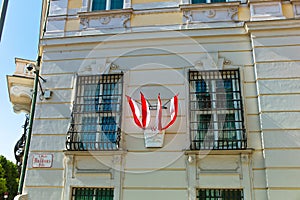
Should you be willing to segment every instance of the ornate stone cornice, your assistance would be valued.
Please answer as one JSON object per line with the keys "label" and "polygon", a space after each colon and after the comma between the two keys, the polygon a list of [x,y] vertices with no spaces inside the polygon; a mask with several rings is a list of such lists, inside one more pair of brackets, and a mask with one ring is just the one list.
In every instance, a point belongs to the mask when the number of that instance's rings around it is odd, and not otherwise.
{"label": "ornate stone cornice", "polygon": [[183,11],[183,23],[186,24],[194,23],[211,22],[216,22],[237,21],[238,19],[237,14],[238,12],[239,2],[235,2],[231,3],[209,4],[186,5],[181,6],[181,10]]}
{"label": "ornate stone cornice", "polygon": [[130,26],[130,21],[132,10],[130,9],[124,9],[122,10],[110,10],[94,12],[84,12],[78,13],[78,15],[80,19],[80,28],[81,30],[92,29],[97,29],[102,28],[100,29],[107,28],[126,28]]}

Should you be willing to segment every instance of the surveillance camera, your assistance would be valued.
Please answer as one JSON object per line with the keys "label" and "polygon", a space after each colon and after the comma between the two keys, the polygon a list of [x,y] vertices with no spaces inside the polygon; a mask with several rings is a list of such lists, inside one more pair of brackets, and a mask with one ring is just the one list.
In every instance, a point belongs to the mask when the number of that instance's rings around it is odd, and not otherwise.
{"label": "surveillance camera", "polygon": [[28,65],[27,63],[26,68],[28,71],[32,71],[33,69],[34,67],[35,69],[35,65],[31,63],[29,64]]}

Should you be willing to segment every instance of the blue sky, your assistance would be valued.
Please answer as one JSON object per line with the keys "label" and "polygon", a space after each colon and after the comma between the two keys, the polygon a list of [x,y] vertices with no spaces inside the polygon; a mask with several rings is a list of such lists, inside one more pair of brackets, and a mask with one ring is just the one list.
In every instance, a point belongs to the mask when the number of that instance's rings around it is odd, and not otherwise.
{"label": "blue sky", "polygon": [[[5,23],[0,44],[0,118],[0,155],[3,155],[11,161],[15,162],[13,150],[15,143],[21,136],[23,130],[21,126],[24,124],[25,117],[24,113],[17,114],[13,112],[12,105],[9,101],[6,77],[6,75],[12,75],[15,69],[15,65],[14,61],[15,57],[33,60],[36,60],[37,56],[38,37],[39,31],[40,15],[42,0],[9,0]],[[1,4],[2,6],[2,0],[0,0]]]}

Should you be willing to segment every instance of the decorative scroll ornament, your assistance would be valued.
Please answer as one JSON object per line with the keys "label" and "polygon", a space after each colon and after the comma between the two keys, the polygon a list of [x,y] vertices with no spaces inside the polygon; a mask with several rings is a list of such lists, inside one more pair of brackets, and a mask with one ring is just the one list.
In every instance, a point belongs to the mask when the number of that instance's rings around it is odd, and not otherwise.
{"label": "decorative scroll ornament", "polygon": [[211,9],[207,11],[205,11],[205,15],[209,18],[212,18],[216,16],[216,10]]}
{"label": "decorative scroll ornament", "polygon": [[111,17],[110,16],[107,16],[100,18],[100,23],[103,24],[107,24],[111,21]]}
{"label": "decorative scroll ornament", "polygon": [[89,20],[86,18],[82,18],[80,19],[80,23],[82,26],[83,31],[84,30],[88,28],[89,24]]}
{"label": "decorative scroll ornament", "polygon": [[120,18],[124,21],[122,23],[124,28],[128,28],[128,24],[127,23],[130,19],[130,15],[124,15]]}
{"label": "decorative scroll ornament", "polygon": [[228,10],[228,16],[229,16],[231,20],[236,20],[234,19],[238,12],[238,8],[236,7],[231,7],[233,8],[228,8],[227,12]]}
{"label": "decorative scroll ornament", "polygon": [[192,22],[193,20],[192,13],[189,9],[189,11],[184,11],[183,15],[186,20],[185,23],[188,24]]}

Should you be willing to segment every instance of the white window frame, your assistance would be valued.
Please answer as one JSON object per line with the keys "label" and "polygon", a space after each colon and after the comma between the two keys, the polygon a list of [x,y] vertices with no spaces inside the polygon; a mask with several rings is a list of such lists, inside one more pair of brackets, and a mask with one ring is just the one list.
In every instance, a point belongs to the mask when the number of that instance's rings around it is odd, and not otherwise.
{"label": "white window frame", "polygon": [[[92,2],[92,0],[82,0],[82,5],[81,12],[92,12],[91,8]],[[123,9],[127,9],[132,7],[132,3],[131,0],[123,0]]]}
{"label": "white window frame", "polygon": [[[110,8],[111,4],[111,0],[106,0],[106,6],[105,10],[112,10]],[[89,4],[88,9],[90,12],[94,12],[92,9],[93,1],[95,0],[90,0],[88,6]],[[123,0],[123,5],[122,9],[126,8],[125,7],[125,5],[129,4],[126,2],[129,0]],[[85,1],[87,0],[83,0]],[[101,11],[100,9],[99,11]]]}

